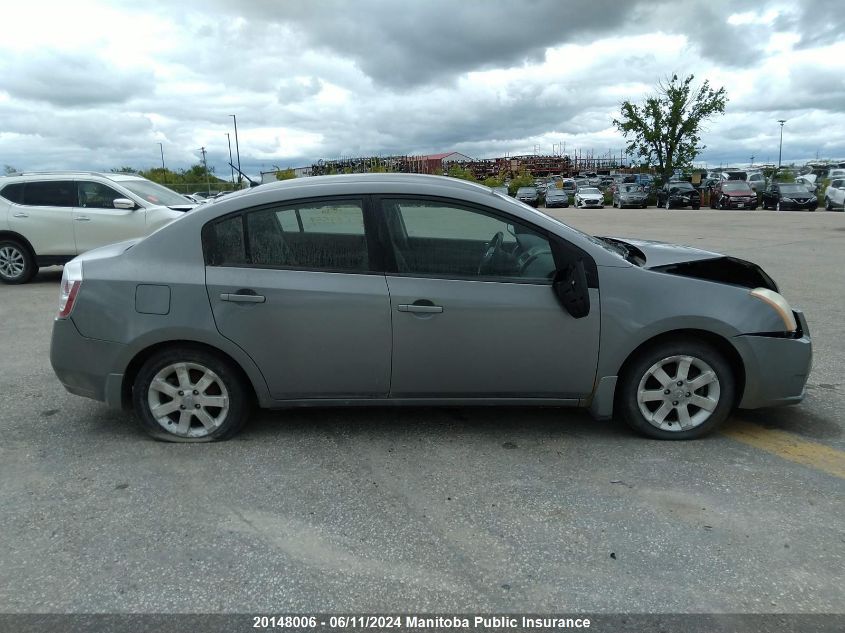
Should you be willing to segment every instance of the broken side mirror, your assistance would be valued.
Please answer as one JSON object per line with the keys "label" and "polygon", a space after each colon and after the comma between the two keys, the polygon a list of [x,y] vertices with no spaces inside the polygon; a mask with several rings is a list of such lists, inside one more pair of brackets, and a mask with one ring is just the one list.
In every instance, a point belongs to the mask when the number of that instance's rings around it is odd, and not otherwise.
{"label": "broken side mirror", "polygon": [[556,273],[553,285],[553,289],[559,301],[573,318],[579,319],[587,316],[590,311],[590,299],[585,267],[582,259],[579,259]]}

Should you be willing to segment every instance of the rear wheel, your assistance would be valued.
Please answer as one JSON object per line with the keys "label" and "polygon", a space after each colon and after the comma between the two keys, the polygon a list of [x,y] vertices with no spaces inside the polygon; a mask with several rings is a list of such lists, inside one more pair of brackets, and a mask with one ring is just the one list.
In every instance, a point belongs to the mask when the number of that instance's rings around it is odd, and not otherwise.
{"label": "rear wheel", "polygon": [[834,210],[833,209],[830,199],[826,195],[825,200],[825,210],[830,211]]}
{"label": "rear wheel", "polygon": [[188,347],[178,347],[160,351],[146,361],[138,373],[133,386],[133,404],[142,428],[156,439],[177,442],[204,442],[227,439],[236,433],[248,418],[251,407],[248,392],[240,376],[230,363],[207,351]]}
{"label": "rear wheel", "polygon": [[622,418],[634,429],[650,437],[670,440],[693,439],[710,433],[729,416],[734,401],[735,381],[732,369],[721,353],[709,344],[693,338],[679,338],[654,345],[637,355],[621,377],[617,406]]}
{"label": "rear wheel", "polygon": [[9,284],[21,284],[29,282],[38,270],[34,258],[27,247],[15,240],[5,239],[0,241],[0,281]]}

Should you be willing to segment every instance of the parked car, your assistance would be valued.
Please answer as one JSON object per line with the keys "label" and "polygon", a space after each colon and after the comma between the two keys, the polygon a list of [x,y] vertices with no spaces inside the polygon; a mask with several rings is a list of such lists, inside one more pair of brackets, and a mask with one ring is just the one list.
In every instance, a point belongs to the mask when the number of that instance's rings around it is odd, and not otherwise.
{"label": "parked car", "polygon": [[579,187],[576,192],[574,198],[574,206],[578,208],[603,208],[604,204],[604,195],[598,188],[586,186],[584,187]]}
{"label": "parked car", "polygon": [[491,189],[495,192],[505,196],[509,196],[509,191],[507,186],[502,185],[502,186],[491,187],[493,188]]}
{"label": "parked car", "polygon": [[720,180],[740,180],[745,181],[748,176],[747,172],[742,170],[736,169],[726,169],[720,173]]}
{"label": "parked car", "polygon": [[561,189],[551,187],[546,191],[545,200],[545,207],[548,208],[569,207],[569,196],[567,192]]}
{"label": "parked car", "polygon": [[139,176],[124,174],[68,171],[23,173],[0,178],[0,283],[21,284],[30,281],[41,267],[63,264],[79,254],[107,244],[146,235],[179,217],[194,206],[180,194]]}
{"label": "parked car", "polygon": [[802,185],[795,183],[772,183],[762,194],[761,201],[763,209],[773,208],[778,211],[785,210],[798,210],[805,209],[809,211],[815,211],[818,206],[818,201],[816,196]]}
{"label": "parked car", "polygon": [[765,175],[761,172],[757,172],[753,173],[748,173],[746,181],[751,188],[755,193],[761,191],[765,188],[766,184],[766,180]]}
{"label": "parked car", "polygon": [[539,207],[539,194],[537,189],[533,187],[520,187],[516,193],[516,199],[535,208]]}
{"label": "parked car", "polygon": [[845,176],[831,180],[830,185],[825,189],[824,197],[825,209],[829,211],[837,207],[841,209],[845,209]]}
{"label": "parked car", "polygon": [[642,186],[632,183],[621,183],[616,188],[613,194],[613,206],[621,208],[628,206],[646,208],[647,204],[647,195]]}
{"label": "parked car", "polygon": [[662,206],[667,210],[672,208],[689,206],[695,209],[700,209],[700,195],[690,182],[682,181],[670,181],[657,191],[657,206]]}
{"label": "parked car", "polygon": [[841,178],[845,178],[845,168],[831,168],[828,173],[827,177],[831,180]]}
{"label": "parked car", "polygon": [[566,192],[570,196],[574,196],[577,189],[577,185],[575,179],[562,179],[562,190]]}
{"label": "parked car", "polygon": [[710,196],[710,207],[714,209],[749,209],[756,210],[758,203],[758,198],[756,194],[747,182],[739,180],[723,180],[715,184]]}
{"label": "parked car", "polygon": [[802,186],[809,192],[816,194],[818,194],[818,189],[819,185],[818,180],[816,174],[804,174],[806,175],[799,176],[794,179],[795,184],[798,184]]}
{"label": "parked car", "polygon": [[56,375],[68,391],[118,407],[133,406],[142,427],[159,440],[198,442],[230,438],[248,418],[252,404],[269,408],[340,404],[417,405],[491,404],[585,406],[600,420],[617,414],[639,432],[660,439],[690,439],[709,433],[736,407],[755,408],[801,401],[813,354],[804,314],[790,306],[770,277],[756,264],[690,247],[586,235],[515,200],[491,193],[488,187],[451,178],[404,174],[358,174],[273,182],[197,209],[148,237],[105,247],[80,256],[64,267],[58,315],[54,321],[50,357]]}

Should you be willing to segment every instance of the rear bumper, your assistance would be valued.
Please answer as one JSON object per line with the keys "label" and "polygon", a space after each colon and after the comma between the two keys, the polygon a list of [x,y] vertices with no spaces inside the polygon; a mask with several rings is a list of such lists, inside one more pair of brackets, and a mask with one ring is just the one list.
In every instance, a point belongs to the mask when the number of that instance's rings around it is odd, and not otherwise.
{"label": "rear bumper", "polygon": [[735,337],[734,341],[742,356],[745,365],[746,383],[742,399],[739,404],[739,408],[756,408],[799,403],[805,397],[805,387],[812,365],[812,343],[806,320],[802,312],[795,311],[800,330],[798,338],[783,338],[767,336],[745,335]]}
{"label": "rear bumper", "polygon": [[116,409],[122,405],[121,391],[123,375],[112,371],[125,348],[122,344],[84,337],[80,333],[71,319],[58,319],[54,321],[51,343],[50,359],[53,369],[60,381],[68,392],[103,402]]}

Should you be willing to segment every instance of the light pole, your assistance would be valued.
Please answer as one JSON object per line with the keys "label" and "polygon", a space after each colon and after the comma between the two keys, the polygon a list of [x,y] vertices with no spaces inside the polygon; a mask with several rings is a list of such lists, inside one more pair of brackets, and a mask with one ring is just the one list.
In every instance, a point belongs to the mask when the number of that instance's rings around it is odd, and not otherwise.
{"label": "light pole", "polygon": [[226,133],[229,152],[229,156],[230,160],[229,161],[231,169],[231,178],[232,184],[234,187],[234,171],[232,155],[231,142],[230,134]]}
{"label": "light pole", "polygon": [[234,129],[236,145],[236,150],[238,173],[239,171],[238,181],[240,184],[242,177],[241,166],[239,154],[239,147],[236,114],[230,115],[234,121]]}
{"label": "light pole", "polygon": [[783,127],[786,121],[787,120],[777,120],[780,124],[780,139],[779,150],[778,167],[779,171],[781,167],[782,149]]}
{"label": "light pole", "polygon": [[158,142],[160,148],[162,167],[163,172],[162,177],[164,182],[166,183],[166,171],[163,153],[163,146],[161,142]]}

